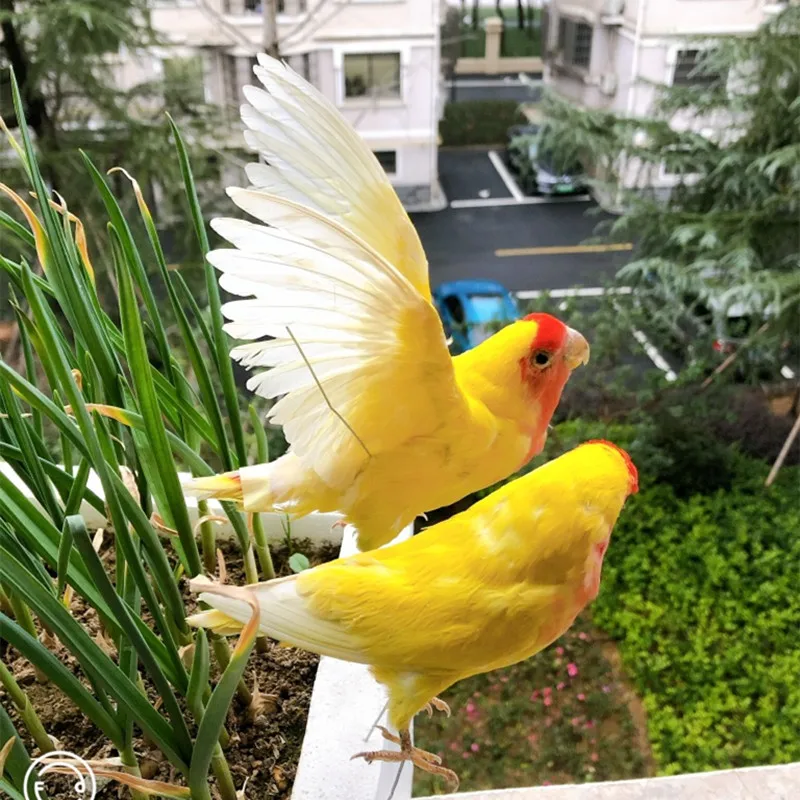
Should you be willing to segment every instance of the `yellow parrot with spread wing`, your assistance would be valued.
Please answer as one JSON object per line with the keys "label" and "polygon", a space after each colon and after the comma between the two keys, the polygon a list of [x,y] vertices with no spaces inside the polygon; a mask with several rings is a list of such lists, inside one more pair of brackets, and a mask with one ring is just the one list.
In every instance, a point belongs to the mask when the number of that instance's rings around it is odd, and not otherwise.
{"label": "yellow parrot with spread wing", "polygon": [[259,220],[216,219],[211,226],[236,247],[211,251],[207,258],[221,272],[220,287],[244,298],[224,305],[231,336],[252,342],[235,347],[231,355],[247,367],[264,368],[247,385],[265,398],[283,397],[269,410],[268,419],[282,426],[291,449],[276,461],[189,482],[186,489],[199,497],[235,500],[247,511],[284,511],[296,517],[315,511],[339,511],[357,528],[362,551],[384,544],[421,513],[450,504],[513,473],[543,448],[548,425],[572,370],[588,360],[589,348],[583,336],[548,314],[532,314],[504,328],[470,351],[451,359],[430,292],[427,262],[418,235],[377,159],[327,99],[282,63],[262,55],[254,71],[264,88],[244,87],[248,103],[241,108],[247,142],[266,160],[246,168],[253,188],[228,190],[235,205]]}

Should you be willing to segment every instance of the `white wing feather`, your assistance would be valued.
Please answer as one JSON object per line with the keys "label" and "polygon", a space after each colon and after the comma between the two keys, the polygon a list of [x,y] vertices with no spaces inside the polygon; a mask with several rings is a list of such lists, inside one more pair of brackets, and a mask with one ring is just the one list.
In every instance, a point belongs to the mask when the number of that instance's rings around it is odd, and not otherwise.
{"label": "white wing feather", "polygon": [[[319,654],[361,663],[369,663],[357,640],[340,625],[333,621],[321,619],[309,611],[307,602],[297,590],[296,575],[281,580],[271,581],[247,591],[256,591],[260,608],[260,632],[281,642],[297,646]],[[197,598],[240,622],[245,623],[251,618],[251,608],[246,601],[211,593],[202,593]]]}
{"label": "white wing feather", "polygon": [[424,393],[425,381],[421,376],[434,372],[451,387],[454,379],[441,325],[433,307],[398,270],[371,247],[335,221],[286,200],[251,190],[230,191],[234,201],[260,220],[296,215],[307,238],[273,227],[232,219],[216,219],[211,226],[237,248],[212,251],[208,260],[223,273],[219,283],[227,292],[253,298],[227,303],[222,310],[230,321],[225,330],[240,340],[274,336],[274,341],[250,343],[234,349],[231,355],[249,366],[272,368],[251,378],[247,387],[268,398],[286,395],[269,411],[269,419],[283,426],[287,440],[300,459],[332,487],[348,487],[369,456],[399,444],[416,433],[424,434],[430,418],[417,419],[401,408],[379,408],[381,426],[377,432],[364,408],[381,396],[388,403],[394,399],[399,381]]}
{"label": "white wing feather", "polygon": [[[309,207],[338,221],[400,270],[425,298],[430,298],[427,261],[418,236],[379,162],[361,138],[324,96],[284,64],[265,55],[259,55],[254,72],[264,88],[244,87],[247,103],[241,107],[242,120],[248,129],[245,133],[246,142],[268,162],[248,165],[247,174],[253,185],[267,192]],[[272,223],[303,236],[293,226],[298,220],[285,219]]]}

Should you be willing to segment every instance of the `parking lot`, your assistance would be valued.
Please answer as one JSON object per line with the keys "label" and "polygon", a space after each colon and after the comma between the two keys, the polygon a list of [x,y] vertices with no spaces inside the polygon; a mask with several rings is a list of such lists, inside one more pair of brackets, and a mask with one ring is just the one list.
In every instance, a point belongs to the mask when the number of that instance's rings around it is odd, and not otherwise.
{"label": "parking lot", "polygon": [[[587,197],[527,197],[509,187],[512,176],[498,167],[489,150],[442,150],[439,155],[440,178],[450,206],[442,212],[413,215],[429,260],[432,286],[459,279],[495,279],[527,303],[534,303],[545,292],[564,301],[575,294],[581,311],[590,312],[599,295],[613,280],[620,267],[630,259],[633,243],[610,245],[593,241],[598,225],[613,219]],[[680,367],[655,348],[647,331],[631,330],[631,351],[625,359],[640,372],[656,368],[672,380]]]}

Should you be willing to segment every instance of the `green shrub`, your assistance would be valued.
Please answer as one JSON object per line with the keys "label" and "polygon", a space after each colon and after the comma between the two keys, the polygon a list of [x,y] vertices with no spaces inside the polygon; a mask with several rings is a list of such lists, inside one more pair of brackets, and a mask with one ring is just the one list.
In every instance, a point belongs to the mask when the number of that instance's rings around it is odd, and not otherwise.
{"label": "green shrub", "polygon": [[736,481],[734,490],[680,500],[669,486],[651,487],[630,500],[616,528],[606,562],[601,593],[594,606],[594,620],[619,642],[625,665],[647,708],[649,735],[661,773],[668,774],[800,760],[800,664],[798,576],[800,572],[800,510],[797,502],[800,474],[796,468],[785,469],[772,489],[763,489],[765,466],[753,461],[751,476]]}
{"label": "green shrub", "polygon": [[513,125],[526,122],[524,116],[519,109],[517,102],[512,100],[469,100],[454,102],[447,104],[439,127],[442,145],[447,146],[481,145],[498,144],[504,142],[508,128]]}

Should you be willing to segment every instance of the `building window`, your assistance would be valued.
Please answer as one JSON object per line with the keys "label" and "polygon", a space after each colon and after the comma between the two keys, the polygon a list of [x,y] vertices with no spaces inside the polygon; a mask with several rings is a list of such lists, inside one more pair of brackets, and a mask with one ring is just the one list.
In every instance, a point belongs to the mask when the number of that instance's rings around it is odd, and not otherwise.
{"label": "building window", "polygon": [[692,50],[679,50],[676,55],[675,67],[673,74],[673,85],[711,87],[724,82],[725,76],[718,71],[711,69],[704,64],[703,51],[692,48]]}
{"label": "building window", "polygon": [[261,13],[262,9],[262,0],[244,0],[244,10],[247,12]]}
{"label": "building window", "polygon": [[400,53],[376,53],[372,54],[348,54],[344,56],[344,98],[370,97],[375,98],[397,98],[401,97],[400,86]]}
{"label": "building window", "polygon": [[374,154],[385,171],[388,175],[395,175],[397,171],[397,154],[395,150],[387,150],[385,151],[374,151]]}
{"label": "building window", "polygon": [[588,70],[591,60],[593,27],[586,23],[562,17],[559,21],[558,47],[564,64]]}
{"label": "building window", "polygon": [[311,76],[310,53],[302,53],[302,77],[311,84]]}

